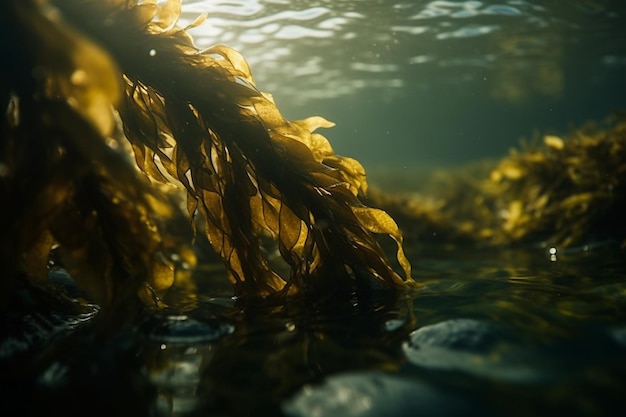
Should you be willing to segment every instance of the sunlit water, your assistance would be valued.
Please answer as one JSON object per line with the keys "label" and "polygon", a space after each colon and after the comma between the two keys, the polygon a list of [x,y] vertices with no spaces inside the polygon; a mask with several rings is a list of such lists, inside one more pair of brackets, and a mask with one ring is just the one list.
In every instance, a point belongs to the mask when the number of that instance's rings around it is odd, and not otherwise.
{"label": "sunlit water", "polygon": [[[198,294],[181,289],[168,294],[169,309],[135,318],[130,326],[100,340],[94,333],[98,310],[94,305],[80,311],[45,311],[14,317],[0,346],[1,370],[25,369],[36,378],[3,380],[0,415],[45,414],[52,409],[72,415],[231,416],[263,415],[308,416],[431,416],[626,415],[626,293],[624,252],[611,243],[551,254],[542,249],[492,250],[407,247],[420,288],[394,300],[380,293],[369,300],[347,300],[330,305],[249,306],[233,299],[222,266],[203,267],[197,272]],[[185,1],[186,22],[207,11],[209,19],[193,32],[200,48],[223,42],[238,49],[248,59],[260,90],[271,92],[288,118],[322,115],[338,124],[326,133],[338,152],[362,159],[367,168],[429,166],[500,156],[535,129],[561,131],[569,124],[603,117],[626,102],[626,54],[624,6],[618,1],[376,1],[204,1]],[[22,399],[22,392],[36,394],[37,402]],[[54,271],[55,279],[65,279],[62,271]]]}
{"label": "sunlit water", "polygon": [[392,164],[396,167],[434,165],[465,162],[476,158],[503,156],[524,137],[531,137],[534,131],[564,133],[570,125],[604,117],[616,108],[626,106],[626,4],[620,1],[563,0],[457,1],[342,0],[338,1],[186,0],[184,7],[187,22],[201,13],[209,12],[207,22],[193,31],[199,48],[221,43],[237,48],[249,62],[260,89],[271,92],[285,115],[293,120],[317,113],[337,123],[336,127],[324,132],[331,140],[337,152],[356,157],[371,168]]}

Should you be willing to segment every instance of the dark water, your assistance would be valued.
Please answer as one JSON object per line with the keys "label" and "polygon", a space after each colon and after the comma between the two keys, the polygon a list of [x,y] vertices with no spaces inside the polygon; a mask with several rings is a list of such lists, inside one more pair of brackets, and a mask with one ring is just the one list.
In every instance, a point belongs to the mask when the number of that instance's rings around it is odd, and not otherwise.
{"label": "dark water", "polygon": [[[56,311],[28,315],[20,334],[2,340],[2,369],[29,371],[2,374],[2,415],[48,415],[50,409],[65,415],[236,416],[459,416],[474,415],[495,416],[622,416],[626,411],[626,292],[623,250],[608,244],[552,256],[541,249],[513,250],[479,250],[439,248],[408,248],[421,288],[394,299],[379,293],[371,298],[337,301],[329,304],[293,303],[271,306],[232,299],[221,268],[205,268],[197,271],[198,293],[178,288],[167,295],[168,309],[139,316],[126,326],[99,337],[100,324],[94,315]],[[29,357],[26,346],[42,352]],[[7,365],[7,352],[14,356]]]}
{"label": "dark water", "polygon": [[[137,317],[126,327],[100,337],[96,306],[43,311],[11,317],[0,346],[1,415],[55,414],[73,415],[228,416],[268,415],[305,416],[529,416],[626,416],[626,264],[623,251],[614,242],[550,254],[543,249],[489,250],[430,247],[407,248],[420,288],[395,299],[382,294],[329,304],[254,305],[234,300],[222,267],[204,266],[195,275],[199,291],[176,289],[167,296],[168,310]],[[535,130],[561,132],[570,124],[597,119],[626,104],[626,5],[619,1],[404,1],[204,1],[185,1],[185,18],[210,11],[208,22],[194,31],[199,47],[219,42],[238,48],[249,61],[260,89],[271,92],[288,118],[322,115],[338,124],[326,133],[338,152],[360,158],[368,169],[442,165],[501,155]],[[56,280],[64,280],[63,271],[53,271]]]}
{"label": "dark water", "polygon": [[200,47],[222,42],[237,49],[248,59],[259,88],[272,93],[287,118],[296,119],[318,114],[338,123],[335,128],[325,131],[338,153],[354,156],[371,169],[392,164],[396,167],[455,164],[479,158],[503,156],[524,137],[529,138],[535,130],[559,134],[587,120],[602,118],[616,108],[626,108],[626,5],[622,0],[462,1],[383,0],[291,1],[234,0],[230,1],[186,0],[185,8],[188,19],[208,10],[209,20],[193,32]]}

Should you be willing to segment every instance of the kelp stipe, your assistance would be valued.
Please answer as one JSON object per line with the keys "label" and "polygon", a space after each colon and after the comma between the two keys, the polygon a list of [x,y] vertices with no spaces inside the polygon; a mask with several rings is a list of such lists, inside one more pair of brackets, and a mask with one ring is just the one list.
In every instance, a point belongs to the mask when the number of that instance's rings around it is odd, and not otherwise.
{"label": "kelp stipe", "polygon": [[[3,206],[3,261],[26,256],[22,265],[44,271],[49,249],[59,244],[71,272],[105,302],[115,298],[119,288],[145,288],[156,295],[172,283],[170,254],[184,248],[183,240],[166,225],[180,220],[174,204],[126,163],[124,155],[107,145],[113,118],[112,105],[120,115],[125,136],[132,145],[137,166],[155,182],[179,182],[187,192],[187,211],[193,225],[196,216],[203,218],[205,235],[227,266],[237,294],[255,296],[309,292],[327,292],[354,287],[357,275],[371,276],[387,288],[411,287],[410,267],[402,250],[402,237],[395,222],[385,212],[362,205],[358,195],[366,190],[365,172],[357,161],[335,155],[327,140],[314,130],[333,125],[320,117],[286,122],[269,96],[256,90],[246,61],[235,51],[220,45],[204,52],[196,49],[186,31],[176,26],[181,2],[103,0],[17,1],[5,2],[2,24],[13,35],[3,37],[2,53],[17,59],[4,65],[2,91],[7,113],[2,126],[2,200],[10,203]],[[259,241],[267,237],[275,239],[282,257],[290,267],[289,276],[279,276],[268,264]],[[405,274],[403,279],[389,264],[374,234],[387,234],[397,243],[397,259]]]}

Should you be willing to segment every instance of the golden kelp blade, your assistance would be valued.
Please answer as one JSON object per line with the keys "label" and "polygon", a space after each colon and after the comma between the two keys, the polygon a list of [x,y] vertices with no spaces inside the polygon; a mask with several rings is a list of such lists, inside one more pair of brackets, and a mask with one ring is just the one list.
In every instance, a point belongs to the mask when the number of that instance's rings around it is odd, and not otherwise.
{"label": "golden kelp blade", "polygon": [[[358,162],[335,155],[325,138],[312,131],[330,124],[319,117],[292,122],[285,120],[269,96],[256,90],[247,62],[236,52],[222,45],[202,52],[197,50],[186,32],[175,25],[180,2],[96,3],[83,0],[53,1],[72,25],[99,42],[112,54],[124,75],[126,94],[119,108],[126,135],[132,144],[140,167],[158,180],[164,180],[163,168],[187,189],[189,214],[200,213],[206,221],[205,234],[227,265],[238,294],[266,295],[278,291],[287,283],[287,291],[298,291],[319,279],[319,288],[336,286],[340,281],[349,286],[356,271],[365,271],[393,288],[411,282],[408,265],[400,248],[398,256],[407,276],[403,280],[391,268],[373,233],[389,233],[401,246],[398,229],[389,226],[377,211],[363,207],[357,196],[366,186],[364,171]],[[290,277],[280,277],[268,265],[259,240],[266,234],[277,237],[281,254],[292,270]]]}

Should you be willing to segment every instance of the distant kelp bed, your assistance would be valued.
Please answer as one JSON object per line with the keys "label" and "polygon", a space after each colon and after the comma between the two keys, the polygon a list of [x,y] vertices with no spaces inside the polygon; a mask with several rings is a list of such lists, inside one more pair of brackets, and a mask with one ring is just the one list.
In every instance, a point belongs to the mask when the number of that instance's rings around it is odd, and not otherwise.
{"label": "distant kelp bed", "polygon": [[[590,122],[573,130],[564,137],[540,134],[511,151],[510,155],[498,161],[482,161],[446,170],[433,171],[412,186],[410,174],[404,174],[403,191],[393,191],[394,180],[378,176],[381,185],[386,183],[386,192],[380,187],[369,192],[370,203],[382,207],[396,218],[406,238],[413,242],[435,242],[451,244],[467,244],[491,247],[541,245],[556,250],[611,241],[624,245],[626,236],[626,229],[621,219],[625,209],[626,183],[626,117],[623,112],[617,112],[600,122]],[[395,175],[403,175],[396,170]]]}

